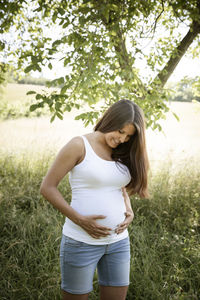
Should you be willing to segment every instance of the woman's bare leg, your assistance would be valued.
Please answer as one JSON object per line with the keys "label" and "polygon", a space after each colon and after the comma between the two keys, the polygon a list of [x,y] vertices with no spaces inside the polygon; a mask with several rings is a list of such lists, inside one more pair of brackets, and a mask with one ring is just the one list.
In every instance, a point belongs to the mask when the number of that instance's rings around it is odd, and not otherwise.
{"label": "woman's bare leg", "polygon": [[85,294],[72,294],[65,291],[62,291],[63,295],[63,300],[87,300],[89,295],[89,293]]}
{"label": "woman's bare leg", "polygon": [[118,287],[110,286],[100,286],[100,299],[103,300],[124,300],[126,299],[127,289],[128,291],[128,286],[122,286]]}

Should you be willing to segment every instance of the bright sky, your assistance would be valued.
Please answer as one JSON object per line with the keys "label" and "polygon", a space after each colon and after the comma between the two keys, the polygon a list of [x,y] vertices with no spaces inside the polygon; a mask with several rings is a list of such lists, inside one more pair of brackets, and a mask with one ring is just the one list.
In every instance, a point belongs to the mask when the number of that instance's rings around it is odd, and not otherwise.
{"label": "bright sky", "polygon": [[176,68],[174,72],[169,80],[172,81],[177,81],[184,77],[185,76],[193,77],[198,76],[200,76],[200,59],[196,58],[196,59],[187,58],[187,55],[185,58],[184,56]]}

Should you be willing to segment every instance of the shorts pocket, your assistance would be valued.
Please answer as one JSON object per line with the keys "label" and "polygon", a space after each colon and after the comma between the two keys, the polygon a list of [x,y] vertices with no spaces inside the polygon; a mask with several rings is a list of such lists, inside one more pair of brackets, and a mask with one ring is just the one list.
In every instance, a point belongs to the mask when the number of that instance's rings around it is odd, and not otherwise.
{"label": "shorts pocket", "polygon": [[66,236],[64,236],[63,251],[63,257],[64,263],[66,263],[73,266],[78,266],[81,259],[82,253],[84,251],[83,242],[78,241]]}
{"label": "shorts pocket", "polygon": [[64,241],[65,246],[69,245],[70,246],[76,247],[80,247],[83,243],[79,241],[78,241],[66,236],[65,239],[65,243]]}

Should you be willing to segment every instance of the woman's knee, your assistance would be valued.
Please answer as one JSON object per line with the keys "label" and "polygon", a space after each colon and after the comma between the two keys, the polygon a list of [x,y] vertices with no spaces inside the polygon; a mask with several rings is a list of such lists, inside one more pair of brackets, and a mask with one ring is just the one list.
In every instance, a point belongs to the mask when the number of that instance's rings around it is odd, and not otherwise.
{"label": "woman's knee", "polygon": [[61,299],[66,300],[87,300],[89,295],[89,293],[85,294],[72,294],[65,291],[62,291],[63,298]]}

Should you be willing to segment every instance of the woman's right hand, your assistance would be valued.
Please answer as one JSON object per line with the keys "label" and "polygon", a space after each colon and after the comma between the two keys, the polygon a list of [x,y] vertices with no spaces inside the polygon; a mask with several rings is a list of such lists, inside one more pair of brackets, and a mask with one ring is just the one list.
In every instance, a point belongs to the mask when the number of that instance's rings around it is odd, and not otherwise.
{"label": "woman's right hand", "polygon": [[97,223],[96,220],[100,219],[104,219],[107,217],[103,215],[89,215],[87,216],[82,216],[78,225],[82,227],[90,236],[97,239],[101,237],[105,237],[109,235],[110,235],[110,232],[108,231],[112,230],[111,228],[103,226]]}

